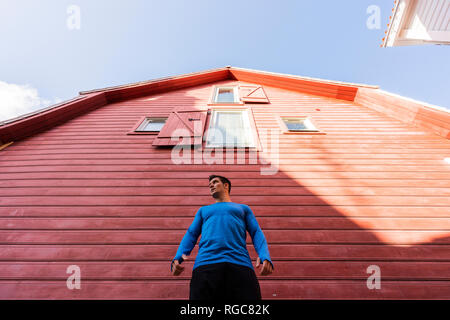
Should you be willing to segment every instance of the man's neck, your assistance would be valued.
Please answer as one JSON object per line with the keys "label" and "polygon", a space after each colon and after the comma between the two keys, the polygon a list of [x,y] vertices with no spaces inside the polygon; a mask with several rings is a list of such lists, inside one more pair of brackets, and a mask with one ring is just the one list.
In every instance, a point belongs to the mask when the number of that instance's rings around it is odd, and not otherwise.
{"label": "man's neck", "polygon": [[231,200],[229,196],[228,195],[215,199],[216,201],[216,203],[223,202],[231,202]]}

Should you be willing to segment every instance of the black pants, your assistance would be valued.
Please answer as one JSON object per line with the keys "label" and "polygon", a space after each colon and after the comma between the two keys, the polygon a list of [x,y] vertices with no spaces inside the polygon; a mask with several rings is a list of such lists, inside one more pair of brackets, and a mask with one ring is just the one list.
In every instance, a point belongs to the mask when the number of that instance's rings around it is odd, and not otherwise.
{"label": "black pants", "polygon": [[261,296],[259,282],[253,269],[245,266],[225,262],[198,266],[193,270],[192,277],[190,284],[190,300],[261,300]]}

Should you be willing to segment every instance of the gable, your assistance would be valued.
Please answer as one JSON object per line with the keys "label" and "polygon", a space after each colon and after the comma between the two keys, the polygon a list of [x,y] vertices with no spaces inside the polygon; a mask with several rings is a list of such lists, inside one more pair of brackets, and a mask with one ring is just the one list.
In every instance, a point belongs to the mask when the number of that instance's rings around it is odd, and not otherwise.
{"label": "gable", "polygon": [[[227,80],[236,80],[256,84],[260,86],[268,86],[335,99],[347,101],[354,101],[360,91],[379,94],[378,87],[374,86],[311,78],[232,67],[217,69],[148,81],[126,85],[80,92],[80,96],[76,98],[35,113],[0,123],[0,146],[11,142],[20,140],[53,127],[97,108],[113,103],[141,97],[148,95],[169,92],[175,90]],[[444,113],[428,106],[418,104],[417,113],[433,114],[431,117],[425,117],[415,123],[424,130],[431,130],[436,134],[448,138],[450,127],[448,116]],[[270,102],[264,98],[263,88],[252,92],[250,97],[243,98],[250,102]],[[384,104],[388,105],[393,99],[381,92]],[[394,103],[407,104],[406,99],[399,98]],[[444,119],[437,121],[430,120],[430,118],[439,118],[444,114]],[[371,109],[371,103],[363,105]],[[388,111],[389,107],[379,110]],[[407,123],[413,123],[409,119]]]}

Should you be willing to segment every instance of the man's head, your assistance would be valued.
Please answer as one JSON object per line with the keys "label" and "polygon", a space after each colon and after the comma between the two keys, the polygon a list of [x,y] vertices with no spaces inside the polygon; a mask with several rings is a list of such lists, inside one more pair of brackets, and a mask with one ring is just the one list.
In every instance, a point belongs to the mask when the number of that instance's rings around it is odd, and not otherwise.
{"label": "man's head", "polygon": [[230,180],[225,177],[217,175],[210,175],[209,178],[209,186],[211,195],[215,198],[219,198],[221,194],[225,193],[230,194],[231,190],[231,184]]}

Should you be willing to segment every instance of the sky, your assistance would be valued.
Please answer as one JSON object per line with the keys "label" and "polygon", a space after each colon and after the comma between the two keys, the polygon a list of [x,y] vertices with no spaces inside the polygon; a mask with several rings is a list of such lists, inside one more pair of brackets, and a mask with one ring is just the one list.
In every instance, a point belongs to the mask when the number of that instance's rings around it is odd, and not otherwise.
{"label": "sky", "polygon": [[[237,67],[341,81],[377,85],[383,90],[450,109],[450,46],[431,45],[380,48],[394,4],[394,0],[343,0],[302,1],[232,0],[225,1],[207,0],[128,1],[108,0],[0,0],[0,122],[77,96],[82,91],[223,67],[229,65]],[[379,9],[379,20],[374,10],[373,6]]]}

